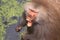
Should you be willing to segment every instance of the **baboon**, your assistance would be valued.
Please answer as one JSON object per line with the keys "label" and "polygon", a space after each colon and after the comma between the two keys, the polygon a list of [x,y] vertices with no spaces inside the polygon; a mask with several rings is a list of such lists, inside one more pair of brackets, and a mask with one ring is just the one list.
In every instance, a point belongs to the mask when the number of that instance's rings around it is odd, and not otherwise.
{"label": "baboon", "polygon": [[[25,4],[24,9],[24,13],[22,14],[21,21],[19,27],[16,28],[17,31],[21,31],[20,30],[23,26],[27,25],[27,32],[23,38],[23,40],[60,40],[60,0],[32,0],[32,1]],[[30,14],[30,12],[31,12],[31,13]],[[30,33],[30,31],[31,31],[31,32]]]}

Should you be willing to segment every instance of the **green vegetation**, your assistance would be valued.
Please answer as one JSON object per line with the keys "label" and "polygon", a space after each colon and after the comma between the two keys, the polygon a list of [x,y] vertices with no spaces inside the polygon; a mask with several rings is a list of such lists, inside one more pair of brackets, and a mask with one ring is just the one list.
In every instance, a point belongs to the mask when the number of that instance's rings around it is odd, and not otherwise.
{"label": "green vegetation", "polygon": [[[17,2],[16,0],[0,0],[1,2],[0,2],[0,40],[3,40],[4,38],[5,31],[6,30],[5,27],[7,27],[9,25],[16,23],[18,21],[15,19],[15,20],[11,19],[12,16],[15,16],[17,17],[20,16],[23,10],[22,5],[24,5],[22,3],[21,4]],[[4,22],[6,22],[4,23]],[[7,23],[7,24],[6,24]],[[5,24],[6,24],[6,25]]]}

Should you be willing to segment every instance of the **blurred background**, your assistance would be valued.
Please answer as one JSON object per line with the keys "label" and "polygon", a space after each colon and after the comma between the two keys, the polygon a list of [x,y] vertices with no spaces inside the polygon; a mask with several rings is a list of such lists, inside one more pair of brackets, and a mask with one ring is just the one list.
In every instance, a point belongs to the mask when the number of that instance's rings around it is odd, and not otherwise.
{"label": "blurred background", "polygon": [[20,17],[23,11],[23,7],[24,3],[28,2],[29,1],[31,0],[0,0],[0,40],[20,40],[21,39],[21,35],[25,35],[24,34],[26,28],[24,28],[20,31],[22,32],[19,32],[19,33],[15,31],[16,26],[19,25]]}

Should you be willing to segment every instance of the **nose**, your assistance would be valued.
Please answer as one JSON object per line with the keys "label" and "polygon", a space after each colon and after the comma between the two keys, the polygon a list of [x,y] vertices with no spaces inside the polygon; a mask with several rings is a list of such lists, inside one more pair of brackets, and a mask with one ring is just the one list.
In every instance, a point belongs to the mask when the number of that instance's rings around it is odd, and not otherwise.
{"label": "nose", "polygon": [[29,10],[28,14],[32,17],[35,17],[37,14],[38,13],[33,10]]}

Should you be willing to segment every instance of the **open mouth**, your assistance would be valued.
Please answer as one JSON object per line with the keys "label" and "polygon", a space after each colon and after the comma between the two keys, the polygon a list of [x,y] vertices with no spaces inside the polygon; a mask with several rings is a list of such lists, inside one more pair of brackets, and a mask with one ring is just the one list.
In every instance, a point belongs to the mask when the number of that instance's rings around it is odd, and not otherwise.
{"label": "open mouth", "polygon": [[33,22],[37,15],[37,11],[36,13],[35,11],[30,9],[28,12],[28,15],[26,17],[27,22],[27,26],[30,27],[32,26]]}
{"label": "open mouth", "polygon": [[29,22],[28,20],[27,26],[30,27],[32,26],[32,22]]}

